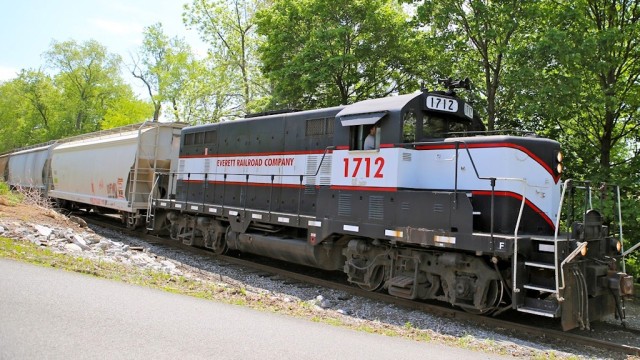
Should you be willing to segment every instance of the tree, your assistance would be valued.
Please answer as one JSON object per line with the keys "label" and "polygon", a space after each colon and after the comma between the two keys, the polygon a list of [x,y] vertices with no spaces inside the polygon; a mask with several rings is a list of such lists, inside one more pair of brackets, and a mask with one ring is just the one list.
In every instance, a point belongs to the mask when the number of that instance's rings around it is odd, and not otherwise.
{"label": "tree", "polygon": [[263,72],[273,86],[275,102],[294,107],[307,108],[351,103],[366,98],[384,96],[411,87],[416,87],[415,72],[411,59],[414,35],[408,25],[407,16],[396,2],[388,0],[276,0],[270,8],[259,12],[257,16],[258,33],[266,39],[259,49],[263,65]]}
{"label": "tree", "polygon": [[121,97],[112,102],[104,115],[104,119],[101,123],[101,129],[105,130],[113,128],[141,122],[145,120],[149,119],[149,115],[153,110],[153,105],[147,102],[144,102],[137,99],[133,95],[130,97]]}
{"label": "tree", "polygon": [[58,71],[54,78],[55,83],[65,96],[65,107],[69,121],[62,125],[67,125],[66,129],[61,129],[61,133],[67,134],[98,130],[104,115],[111,102],[119,97],[131,95],[130,89],[124,82],[120,74],[120,56],[109,54],[104,46],[93,40],[80,44],[72,40],[63,42],[54,41],[50,50],[45,53],[45,57],[50,67]]}
{"label": "tree", "polygon": [[41,128],[48,131],[53,120],[55,102],[54,98],[61,95],[55,87],[51,78],[43,72],[39,70],[22,70],[19,74],[15,82],[19,94],[23,99],[27,101],[34,113],[36,119],[33,125],[34,128]]}
{"label": "tree", "polygon": [[554,35],[565,41],[568,48],[562,49],[557,46],[553,48],[553,53],[567,72],[577,75],[582,80],[577,93],[580,107],[573,114],[572,121],[565,125],[573,130],[572,135],[580,138],[582,143],[596,150],[595,156],[586,161],[597,159],[600,170],[607,177],[610,169],[627,163],[638,154],[637,147],[632,150],[636,153],[629,153],[628,145],[638,139],[640,134],[640,85],[639,81],[640,73],[640,0],[581,0],[570,6],[566,3],[558,11],[561,28]]}
{"label": "tree", "polygon": [[[488,130],[494,130],[500,118],[500,111],[504,97],[512,92],[512,89],[504,89],[502,82],[505,72],[526,70],[509,64],[515,49],[526,46],[530,41],[529,36],[536,32],[542,8],[540,2],[529,0],[492,1],[488,0],[433,0],[421,2],[416,9],[416,25],[427,34],[425,48],[436,50],[437,57],[441,59],[438,65],[443,76],[469,76],[477,86],[486,105],[487,124]],[[408,2],[417,3],[417,1],[409,0]]]}
{"label": "tree", "polygon": [[164,34],[161,22],[145,28],[143,44],[140,49],[140,59],[134,62],[131,69],[132,75],[142,81],[146,87],[154,108],[153,113],[153,121],[158,121],[160,116],[163,103],[168,103],[172,112],[173,118],[178,121],[183,120],[184,111],[180,111],[185,101],[184,96],[185,91],[199,76],[197,72],[199,65],[189,45],[182,39],[176,37],[170,38]]}
{"label": "tree", "polygon": [[255,12],[267,2],[263,0],[193,0],[192,5],[186,4],[182,20],[189,26],[195,27],[199,32],[202,39],[210,45],[209,53],[213,66],[208,67],[215,73],[224,74],[227,81],[222,83],[227,87],[216,93],[226,93],[227,99],[217,99],[234,107],[231,112],[245,113],[252,107],[252,103],[265,95],[264,82],[260,73],[258,59],[256,52],[258,42],[255,30]]}
{"label": "tree", "polygon": [[107,127],[139,122],[148,116],[142,112],[150,113],[147,103],[136,99],[128,85],[120,78],[118,57],[107,54],[103,46],[92,41],[79,45],[72,41],[62,43],[54,42],[50,50],[45,54],[51,74],[42,70],[27,69],[20,72],[17,78],[0,84],[0,150],[8,150],[61,138],[79,133],[103,129]]}

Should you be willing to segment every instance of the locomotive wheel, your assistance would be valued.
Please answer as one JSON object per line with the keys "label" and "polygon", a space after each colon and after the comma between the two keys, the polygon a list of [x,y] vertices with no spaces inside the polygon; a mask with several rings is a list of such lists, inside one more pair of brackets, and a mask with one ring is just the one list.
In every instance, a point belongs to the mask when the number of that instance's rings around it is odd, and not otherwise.
{"label": "locomotive wheel", "polygon": [[217,234],[213,236],[215,240],[213,240],[211,250],[217,255],[222,255],[228,252],[228,246],[226,240],[226,234]]}
{"label": "locomotive wheel", "polygon": [[479,315],[489,315],[496,311],[502,299],[504,292],[504,286],[502,282],[498,280],[494,280],[490,282],[490,284],[487,293],[487,307],[483,309],[478,309],[467,307],[461,307],[464,311],[472,314]]}
{"label": "locomotive wheel", "polygon": [[361,289],[372,292],[381,289],[384,283],[384,274],[385,276],[384,266],[379,265],[374,268],[368,283],[366,284],[357,284]]}

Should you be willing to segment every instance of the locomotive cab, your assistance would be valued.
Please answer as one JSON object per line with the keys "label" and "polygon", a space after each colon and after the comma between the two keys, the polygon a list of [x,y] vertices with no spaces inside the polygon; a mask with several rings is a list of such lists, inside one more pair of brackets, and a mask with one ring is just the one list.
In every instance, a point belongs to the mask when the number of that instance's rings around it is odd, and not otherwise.
{"label": "locomotive cab", "polygon": [[390,147],[400,144],[413,144],[417,142],[432,141],[457,136],[463,136],[472,131],[484,130],[484,127],[471,106],[467,103],[456,97],[455,93],[438,91],[432,92],[423,91],[417,94],[404,95],[383,99],[367,100],[348,106],[337,115],[339,125],[348,131],[348,140],[343,138],[340,133],[336,134],[335,143],[339,148],[345,148],[343,144],[348,143],[348,150],[364,150],[364,142],[372,127],[376,127],[375,136],[375,149],[382,147]]}

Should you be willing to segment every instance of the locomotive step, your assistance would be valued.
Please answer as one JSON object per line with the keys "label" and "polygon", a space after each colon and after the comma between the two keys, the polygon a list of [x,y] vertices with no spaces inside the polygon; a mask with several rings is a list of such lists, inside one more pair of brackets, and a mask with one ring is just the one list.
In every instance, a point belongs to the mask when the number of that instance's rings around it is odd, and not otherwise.
{"label": "locomotive step", "polygon": [[534,241],[545,242],[553,243],[556,242],[560,242],[571,241],[565,237],[560,237],[560,234],[557,239],[556,237],[550,235],[548,236],[539,235],[535,235],[530,237],[530,240]]}
{"label": "locomotive step", "polygon": [[541,292],[556,293],[556,289],[551,287],[543,286],[535,284],[526,284],[522,286],[526,289],[541,291]]}
{"label": "locomotive step", "polygon": [[530,261],[526,261],[525,264],[525,266],[540,268],[551,269],[555,269],[555,265],[553,263],[539,262]]}
{"label": "locomotive step", "polygon": [[545,309],[536,308],[527,306],[523,306],[525,307],[520,307],[517,309],[518,311],[537,315],[542,316],[553,318],[556,317],[556,311]]}

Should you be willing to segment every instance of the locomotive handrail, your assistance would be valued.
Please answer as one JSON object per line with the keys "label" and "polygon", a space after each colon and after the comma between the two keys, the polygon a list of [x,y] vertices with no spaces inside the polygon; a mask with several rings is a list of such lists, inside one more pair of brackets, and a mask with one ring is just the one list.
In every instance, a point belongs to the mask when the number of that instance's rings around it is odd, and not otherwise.
{"label": "locomotive handrail", "polygon": [[[560,222],[562,213],[562,209],[567,188],[568,188],[572,181],[571,179],[566,179],[562,187],[562,191],[558,210],[556,217],[555,229],[554,234],[554,259],[556,291],[560,292],[559,291],[565,287],[564,272],[563,265],[564,267],[565,262],[563,261],[560,266],[560,269],[557,268],[557,243],[560,225]],[[560,287],[560,279],[558,275],[562,278],[562,287]],[[574,253],[572,252],[565,260]],[[579,247],[581,251],[583,247]],[[584,244],[586,247],[586,242]],[[575,257],[575,255],[571,258]],[[560,272],[560,274],[557,273]]]}
{"label": "locomotive handrail", "polygon": [[[578,242],[577,245],[576,249],[575,249],[562,261],[560,265],[560,269],[562,276],[562,287],[558,288],[557,291],[558,291],[565,288],[564,270],[563,269],[564,265],[572,260],[587,246],[587,242],[583,242]],[[565,300],[563,299],[565,298],[558,297],[559,302]],[[556,283],[558,283],[558,278],[556,275]],[[557,270],[556,268],[556,272],[557,274]]]}
{"label": "locomotive handrail", "polygon": [[[625,257],[629,254],[633,252],[639,248],[640,248],[640,242],[637,243],[629,249],[622,253],[622,257],[624,258]],[[624,269],[624,267],[623,268],[623,272],[627,272]],[[624,261],[623,260],[623,264],[624,266]]]}
{"label": "locomotive handrail", "polygon": [[[522,178],[494,177],[484,177],[480,176],[470,151],[468,145],[465,141],[455,141],[456,158],[454,191],[457,195],[458,183],[458,161],[460,144],[463,144],[476,176],[480,180],[487,180],[491,182],[491,203],[490,226],[490,230],[492,245],[494,238],[494,218],[495,214],[494,201],[495,186],[497,180],[506,181],[512,181],[521,182],[523,186],[522,195],[522,199],[518,215],[514,232],[514,243],[512,267],[513,267],[512,288],[514,292],[518,293],[520,290],[517,286],[517,265],[519,232],[519,228],[526,202],[526,179]],[[557,252],[557,248],[554,248],[554,257]],[[458,197],[455,195],[454,199]]]}
{"label": "locomotive handrail", "polygon": [[150,196],[148,196],[147,205],[146,221],[144,222],[148,224],[153,205],[153,198],[154,198],[153,194],[155,193],[156,187],[159,182],[160,178],[159,173],[160,172],[154,171],[154,180],[152,184],[152,186],[150,190]]}
{"label": "locomotive handrail", "polygon": [[[556,222],[556,228],[554,234],[554,240],[557,253],[557,241],[559,236],[560,222],[562,210],[565,200],[566,193],[568,189],[580,189],[585,191],[585,195],[584,202],[585,208],[582,214],[582,220],[585,224],[585,217],[588,209],[593,207],[593,189],[590,181],[581,181],[578,183],[584,185],[574,185],[575,180],[569,179],[563,183],[562,190]],[[622,271],[626,272],[624,260],[626,256],[640,247],[640,242],[625,252],[624,247],[621,210],[620,197],[620,187],[615,184],[615,200],[617,207],[617,213],[619,234],[618,239],[621,245]],[[564,270],[564,265],[573,260],[582,249],[587,246],[587,241],[582,242],[577,242],[577,248],[572,251],[561,263],[559,269],[556,269],[556,291],[566,288]],[[567,221],[568,226],[573,218],[573,206],[571,206]],[[602,189],[612,185],[603,184]]]}
{"label": "locomotive handrail", "polygon": [[[223,184],[226,184],[228,176],[245,176],[245,183],[248,183],[249,176],[260,177],[270,177],[271,191],[273,187],[273,182],[276,176],[283,178],[296,177],[300,178],[300,186],[303,187],[303,180],[305,176],[310,177],[317,176],[319,173],[324,163],[326,157],[329,152],[335,150],[336,146],[327,146],[324,150],[318,165],[315,170],[315,173],[311,174],[304,173],[302,174],[254,174],[238,173],[216,172],[197,172],[175,171],[174,170],[163,174],[174,179],[169,181],[169,188],[167,194],[170,198],[176,189],[173,187],[177,180],[185,180],[185,176],[186,174],[187,186],[187,194],[190,180],[193,175],[202,175],[204,179],[206,185],[209,175],[223,175]],[[221,205],[223,209],[225,208],[224,199],[224,194],[223,197],[223,204]],[[300,206],[300,198],[297,205]],[[268,213],[271,213],[270,208]],[[185,204],[187,201],[185,198]],[[204,198],[203,200],[203,206],[204,204]]]}

